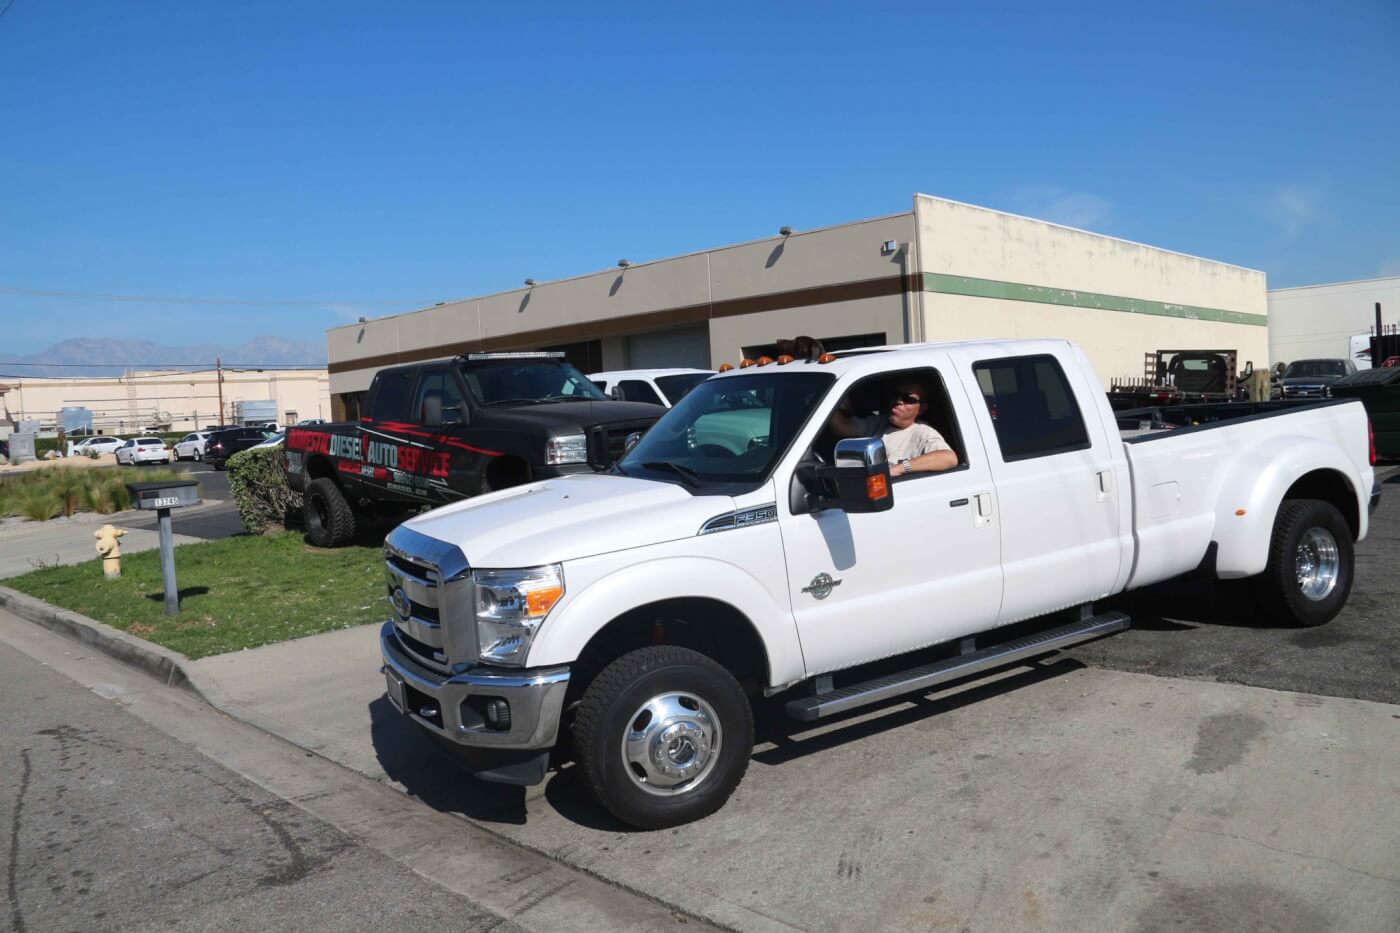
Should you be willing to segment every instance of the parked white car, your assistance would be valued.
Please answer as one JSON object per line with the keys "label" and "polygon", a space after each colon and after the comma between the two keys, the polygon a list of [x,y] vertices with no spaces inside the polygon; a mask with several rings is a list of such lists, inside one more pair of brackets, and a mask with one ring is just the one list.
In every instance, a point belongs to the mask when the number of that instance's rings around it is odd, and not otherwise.
{"label": "parked white car", "polygon": [[285,445],[286,434],[285,430],[268,436],[263,442],[254,445],[252,449],[275,447],[281,447]]}
{"label": "parked white car", "polygon": [[85,456],[94,452],[100,455],[113,453],[125,443],[124,439],[118,437],[104,436],[93,436],[76,443],[73,449],[74,456]]}
{"label": "parked white car", "polygon": [[652,403],[670,408],[697,385],[716,373],[712,370],[675,368],[671,369],[642,369],[593,373],[588,377],[600,390],[618,400]]}
{"label": "parked white car", "polygon": [[[1353,543],[1363,539],[1380,496],[1366,410],[1356,399],[1272,407],[1213,405],[1216,422],[1165,427],[1135,420],[1122,428],[1085,353],[1068,341],[1046,339],[911,345],[836,356],[821,364],[768,364],[726,372],[699,384],[608,471],[550,478],[449,504],[403,522],[384,541],[391,614],[380,633],[387,695],[407,721],[456,746],[482,779],[521,784],[542,782],[556,742],[568,741],[582,782],[605,809],[626,823],[654,830],[707,816],[724,804],[748,767],[754,739],[752,699],[782,693],[790,718],[815,723],[1128,628],[1127,615],[1094,607],[1099,600],[1198,570],[1252,587],[1254,609],[1269,625],[1321,625],[1343,609],[1354,579]],[[909,408],[946,443],[919,455],[908,454]]]}
{"label": "parked white car", "polygon": [[203,460],[206,445],[210,432],[206,431],[201,431],[188,434],[178,442],[173,447],[175,459],[180,460],[188,459],[198,461]]}
{"label": "parked white car", "polygon": [[163,440],[153,437],[142,437],[128,440],[116,450],[117,463],[123,465],[134,465],[154,463],[168,464],[171,460],[172,453]]}

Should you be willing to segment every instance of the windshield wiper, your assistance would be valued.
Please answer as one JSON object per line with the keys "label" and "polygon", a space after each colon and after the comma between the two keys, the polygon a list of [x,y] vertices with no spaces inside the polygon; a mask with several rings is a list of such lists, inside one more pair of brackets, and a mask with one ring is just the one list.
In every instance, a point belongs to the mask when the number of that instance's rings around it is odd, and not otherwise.
{"label": "windshield wiper", "polygon": [[669,470],[675,473],[690,486],[695,487],[699,485],[701,480],[699,475],[690,469],[668,461],[652,461],[641,464],[642,468],[660,470]]}
{"label": "windshield wiper", "polygon": [[485,407],[491,407],[510,404],[539,404],[546,400],[537,398],[510,398],[494,400],[485,403]]}

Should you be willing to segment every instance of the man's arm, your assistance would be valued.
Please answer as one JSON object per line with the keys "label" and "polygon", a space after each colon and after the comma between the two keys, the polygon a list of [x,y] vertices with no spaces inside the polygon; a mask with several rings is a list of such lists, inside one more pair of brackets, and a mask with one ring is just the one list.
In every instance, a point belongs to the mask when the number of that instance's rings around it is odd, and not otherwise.
{"label": "man's arm", "polygon": [[868,426],[865,419],[853,415],[850,411],[847,403],[843,401],[832,413],[828,422],[829,430],[839,438],[853,438],[867,436]]}
{"label": "man's arm", "polygon": [[911,459],[906,468],[900,465],[892,469],[892,475],[898,476],[914,472],[939,472],[949,470],[958,465],[959,459],[956,453],[949,448],[927,452]]}

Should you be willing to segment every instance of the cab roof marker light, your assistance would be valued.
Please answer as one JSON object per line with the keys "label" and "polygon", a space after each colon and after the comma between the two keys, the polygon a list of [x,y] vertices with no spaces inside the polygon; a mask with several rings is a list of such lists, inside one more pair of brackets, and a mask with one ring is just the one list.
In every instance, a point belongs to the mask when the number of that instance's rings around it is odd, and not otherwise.
{"label": "cab roof marker light", "polygon": [[762,356],[757,360],[757,365],[761,367],[770,364],[774,362],[772,358],[766,356]]}
{"label": "cab roof marker light", "polygon": [[742,369],[751,367],[757,365],[755,361],[748,358],[743,358],[738,366]]}
{"label": "cab roof marker light", "polygon": [[837,357],[832,353],[824,353],[819,356],[817,362],[820,364],[828,364],[836,360]]}
{"label": "cab roof marker light", "polygon": [[718,368],[718,372],[721,373],[729,372],[735,368],[733,364],[727,363],[722,363]]}
{"label": "cab roof marker light", "polygon": [[780,355],[776,361],[778,365],[785,365],[792,362],[794,358],[789,355]]}

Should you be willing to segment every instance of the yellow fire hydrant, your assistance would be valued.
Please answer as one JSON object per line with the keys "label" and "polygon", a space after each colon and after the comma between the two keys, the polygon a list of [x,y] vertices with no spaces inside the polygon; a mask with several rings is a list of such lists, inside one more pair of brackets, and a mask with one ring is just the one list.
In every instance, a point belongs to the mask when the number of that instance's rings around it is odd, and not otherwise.
{"label": "yellow fire hydrant", "polygon": [[118,539],[126,534],[125,530],[109,525],[105,525],[93,533],[97,541],[96,548],[98,555],[102,558],[104,578],[109,579],[120,578],[121,574],[120,547]]}

